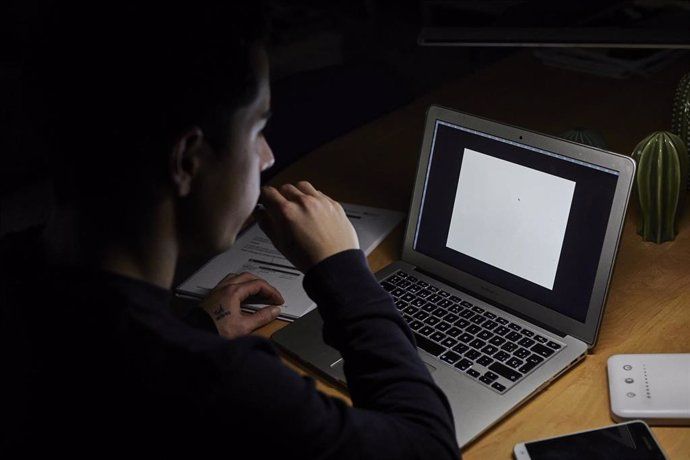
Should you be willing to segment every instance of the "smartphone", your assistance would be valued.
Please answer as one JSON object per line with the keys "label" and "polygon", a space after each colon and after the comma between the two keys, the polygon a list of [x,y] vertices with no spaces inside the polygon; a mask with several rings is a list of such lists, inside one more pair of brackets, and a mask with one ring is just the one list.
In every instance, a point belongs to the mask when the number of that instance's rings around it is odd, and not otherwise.
{"label": "smartphone", "polygon": [[546,460],[557,459],[562,460],[577,459],[600,460],[617,460],[621,459],[638,460],[663,460],[667,458],[647,425],[641,421],[629,422],[542,440],[516,444],[514,451],[516,460]]}

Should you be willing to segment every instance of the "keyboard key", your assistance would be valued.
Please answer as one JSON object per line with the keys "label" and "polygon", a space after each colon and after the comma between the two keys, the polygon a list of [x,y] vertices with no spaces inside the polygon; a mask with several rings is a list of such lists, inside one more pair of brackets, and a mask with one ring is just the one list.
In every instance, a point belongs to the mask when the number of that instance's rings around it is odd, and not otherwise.
{"label": "keyboard key", "polygon": [[403,315],[404,320],[409,324],[413,322],[414,320],[415,319],[408,315]]}
{"label": "keyboard key", "polygon": [[480,376],[480,373],[477,371],[473,369],[468,369],[466,372],[466,373],[474,378],[476,378]]}
{"label": "keyboard key", "polygon": [[517,368],[521,366],[524,362],[521,360],[515,357],[513,357],[506,361],[506,365],[507,365],[513,368]]}
{"label": "keyboard key", "polygon": [[422,327],[419,331],[419,334],[426,336],[427,336],[434,332],[435,330],[431,327],[427,325],[427,326]]}
{"label": "keyboard key", "polygon": [[492,345],[486,345],[481,351],[486,354],[488,355],[492,355],[498,351],[498,348]]}
{"label": "keyboard key", "polygon": [[458,303],[459,303],[463,300],[458,297],[454,295],[451,295],[449,299],[453,302]]}
{"label": "keyboard key", "polygon": [[517,324],[513,323],[510,323],[508,326],[509,328],[514,330],[515,331],[521,331],[522,327]]}
{"label": "keyboard key", "polygon": [[446,338],[446,335],[441,332],[437,331],[434,332],[434,333],[429,336],[429,338],[437,342],[441,342],[442,340]]}
{"label": "keyboard key", "polygon": [[424,302],[426,303],[422,306],[422,310],[428,313],[430,313],[436,309],[437,308],[435,304],[428,302]]}
{"label": "keyboard key", "polygon": [[412,285],[411,281],[403,280],[399,282],[398,281],[397,286],[401,288],[406,289]]}
{"label": "keyboard key", "polygon": [[529,362],[538,364],[544,361],[544,357],[543,359],[541,356],[534,354],[533,354],[529,356],[526,361]]}
{"label": "keyboard key", "polygon": [[465,319],[462,318],[455,322],[456,327],[464,328],[471,323]]}
{"label": "keyboard key", "polygon": [[414,284],[406,288],[407,291],[412,293],[415,294],[422,290],[422,288],[418,285]]}
{"label": "keyboard key", "polygon": [[445,333],[448,335],[455,338],[456,337],[462,332],[461,330],[456,327],[452,327]]}
{"label": "keyboard key", "polygon": [[444,320],[450,323],[453,323],[459,319],[460,318],[456,315],[452,313],[450,313],[444,317]]}
{"label": "keyboard key", "polygon": [[439,293],[439,295],[444,296],[442,297],[446,298],[450,297],[450,293],[447,292],[443,290],[440,290]]}
{"label": "keyboard key", "polygon": [[464,356],[469,359],[474,360],[481,356],[481,353],[476,350],[472,349],[471,349],[467,351]]}
{"label": "keyboard key", "polygon": [[416,283],[424,288],[428,288],[429,286],[429,284],[424,281],[420,280]]}
{"label": "keyboard key", "polygon": [[[422,291],[417,292],[417,296],[422,298],[426,298],[432,294],[431,292],[425,289],[420,290]],[[419,283],[418,284],[419,286]]]}
{"label": "keyboard key", "polygon": [[522,337],[522,335],[516,332],[511,332],[504,336],[508,339],[515,342],[519,341]]}
{"label": "keyboard key", "polygon": [[498,324],[496,322],[489,320],[485,322],[484,321],[483,326],[484,328],[490,330],[494,329]]}
{"label": "keyboard key", "polygon": [[451,351],[448,351],[440,357],[440,359],[450,364],[454,364],[456,362],[460,359],[460,355],[457,354]]}
{"label": "keyboard key", "polygon": [[548,339],[540,335],[537,335],[533,338],[538,342],[542,343],[547,343]]}
{"label": "keyboard key", "polygon": [[494,334],[486,330],[481,330],[477,335],[477,337],[483,340],[489,340]]}
{"label": "keyboard key", "polygon": [[553,349],[557,350],[561,348],[561,345],[552,341],[549,341],[547,344],[547,346]]}
{"label": "keyboard key", "polygon": [[538,343],[531,348],[533,352],[543,357],[547,358],[551,356],[554,352],[554,350]]}
{"label": "keyboard key", "polygon": [[499,346],[506,342],[506,339],[503,338],[498,336],[493,336],[489,341],[490,344],[497,346]]}
{"label": "keyboard key", "polygon": [[461,305],[469,308],[473,307],[473,304],[469,303],[471,302],[465,301],[461,301]]}
{"label": "keyboard key", "polygon": [[526,337],[524,338],[518,342],[518,344],[524,347],[530,347],[535,344],[535,341]]}
{"label": "keyboard key", "polygon": [[456,345],[458,342],[457,340],[449,337],[446,337],[443,341],[439,342],[442,343],[440,344],[448,348],[450,348]]}
{"label": "keyboard key", "polygon": [[490,370],[503,377],[510,381],[514,382],[518,380],[522,377],[522,374],[498,362],[495,362],[489,366]]}
{"label": "keyboard key", "polygon": [[417,282],[418,280],[415,276],[409,275],[407,276],[407,280],[413,282]]}
{"label": "keyboard key", "polygon": [[466,345],[461,343],[452,348],[453,352],[454,351],[461,354],[464,353],[469,350],[469,347]]}
{"label": "keyboard key", "polygon": [[462,342],[467,343],[473,340],[474,338],[474,336],[468,333],[463,333],[457,338]]}
{"label": "keyboard key", "polygon": [[460,313],[460,317],[468,319],[475,315],[476,314],[469,309],[467,309]]}
{"label": "keyboard key", "polygon": [[478,349],[480,349],[487,343],[479,339],[476,339],[472,341],[468,344],[473,348]]}
{"label": "keyboard key", "polygon": [[418,320],[414,320],[409,324],[411,329],[416,330],[417,330],[422,327],[423,327],[424,324]]}
{"label": "keyboard key", "polygon": [[531,337],[530,338],[534,336],[534,332],[525,328],[521,332],[524,336],[529,337]]}
{"label": "keyboard key", "polygon": [[439,356],[442,353],[446,351],[445,348],[437,344],[425,337],[414,332],[414,336],[418,347],[427,352],[435,356]]}
{"label": "keyboard key", "polygon": [[420,310],[413,315],[415,319],[422,320],[423,320],[429,316],[429,314]]}
{"label": "keyboard key", "polygon": [[442,299],[441,301],[437,302],[437,305],[445,309],[446,309],[452,306],[453,304],[452,302],[447,299]]}
{"label": "keyboard key", "polygon": [[530,355],[531,354],[530,351],[524,348],[520,348],[514,352],[512,353],[519,358],[523,359]]}
{"label": "keyboard key", "polygon": [[490,386],[495,389],[499,391],[500,392],[502,392],[507,388],[501,384],[497,382],[495,382]]}
{"label": "keyboard key", "polygon": [[484,312],[484,309],[481,308],[477,306],[472,306],[472,310],[475,312],[480,314]]}
{"label": "keyboard key", "polygon": [[436,294],[433,294],[428,297],[427,298],[426,300],[435,304],[443,298]]}
{"label": "keyboard key", "polygon": [[395,286],[389,282],[385,281],[381,283],[382,288],[387,292],[390,292],[395,289]]}
{"label": "keyboard key", "polygon": [[471,334],[475,334],[482,330],[480,326],[474,325],[470,325],[464,330],[467,332]]}
{"label": "keyboard key", "polygon": [[492,320],[496,318],[496,315],[490,312],[486,311],[483,315],[487,318]]}
{"label": "keyboard key", "polygon": [[408,306],[408,304],[407,303],[400,300],[396,300],[395,303],[397,309],[401,310]]}
{"label": "keyboard key", "polygon": [[493,356],[493,357],[495,360],[503,362],[511,356],[511,355],[507,353],[504,351],[500,351]]}
{"label": "keyboard key", "polygon": [[433,293],[439,292],[437,291],[440,290],[436,287],[428,284],[427,289]]}
{"label": "keyboard key", "polygon": [[422,299],[418,298],[416,298],[410,303],[414,306],[417,307],[421,307],[425,305],[426,301]]}
{"label": "keyboard key", "polygon": [[503,336],[508,332],[510,331],[510,330],[503,326],[498,326],[493,332],[496,334]]}
{"label": "keyboard key", "polygon": [[495,381],[498,377],[499,376],[490,371],[487,371],[480,379],[483,383],[490,384]]}
{"label": "keyboard key", "polygon": [[524,374],[528,373],[529,372],[537,366],[538,366],[538,363],[535,363],[527,362],[522,366],[518,369],[518,370]]}
{"label": "keyboard key", "polygon": [[430,316],[424,320],[425,323],[431,326],[436,326],[441,320],[433,316]]}
{"label": "keyboard key", "polygon": [[388,278],[387,281],[389,281],[389,282],[397,285],[402,279],[402,277],[405,277],[404,273],[402,276],[394,275]]}
{"label": "keyboard key", "polygon": [[407,292],[400,288],[395,288],[394,290],[389,293],[396,297],[400,297],[407,293]]}
{"label": "keyboard key", "polygon": [[492,363],[494,360],[489,357],[485,355],[482,355],[481,357],[476,360],[476,363],[485,367]]}
{"label": "keyboard key", "polygon": [[438,308],[432,312],[433,315],[438,317],[441,318],[448,314],[448,313],[445,309],[438,307],[440,308]]}
{"label": "keyboard key", "polygon": [[467,370],[473,363],[473,362],[467,359],[461,359],[456,365],[455,363],[455,367],[463,371]]}
{"label": "keyboard key", "polygon": [[415,307],[409,305],[402,310],[402,311],[407,314],[412,315],[417,312],[419,311],[419,309]]}
{"label": "keyboard key", "polygon": [[502,325],[504,325],[508,324],[509,321],[504,318],[500,317],[498,317],[494,320],[498,323]]}
{"label": "keyboard key", "polygon": [[395,278],[396,276],[400,278],[407,278],[408,276],[409,275],[405,272],[401,270],[397,271],[394,276]]}
{"label": "keyboard key", "polygon": [[448,308],[448,311],[453,314],[459,314],[463,309],[463,308],[455,304]]}
{"label": "keyboard key", "polygon": [[[448,330],[452,327],[451,324],[450,324],[446,322],[441,322],[440,324],[436,325],[436,329],[442,332],[446,332]],[[431,317],[435,319],[437,318]]]}
{"label": "keyboard key", "polygon": [[478,325],[484,322],[486,319],[485,317],[479,314],[476,315],[470,319],[471,322]]}
{"label": "keyboard key", "polygon": [[500,348],[508,352],[512,352],[519,347],[518,346],[515,343],[509,342],[507,342]]}

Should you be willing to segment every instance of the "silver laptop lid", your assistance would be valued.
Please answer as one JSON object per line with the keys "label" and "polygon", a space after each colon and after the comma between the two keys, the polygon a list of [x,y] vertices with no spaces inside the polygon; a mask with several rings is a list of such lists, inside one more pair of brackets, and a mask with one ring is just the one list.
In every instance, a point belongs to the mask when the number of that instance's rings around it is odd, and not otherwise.
{"label": "silver laptop lid", "polygon": [[596,341],[634,176],[635,162],[630,158],[432,105],[428,112],[403,249],[403,260],[464,289],[563,333],[576,337],[593,347]]}

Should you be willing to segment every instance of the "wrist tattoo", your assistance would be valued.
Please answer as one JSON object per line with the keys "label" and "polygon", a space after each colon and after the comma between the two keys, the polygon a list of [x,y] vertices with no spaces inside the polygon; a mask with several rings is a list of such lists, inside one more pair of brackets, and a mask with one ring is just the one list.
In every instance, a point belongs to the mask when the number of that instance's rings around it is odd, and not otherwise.
{"label": "wrist tattoo", "polygon": [[227,311],[221,303],[218,308],[212,311],[212,315],[215,321],[216,320],[217,321],[227,316],[231,316],[231,313],[228,309]]}

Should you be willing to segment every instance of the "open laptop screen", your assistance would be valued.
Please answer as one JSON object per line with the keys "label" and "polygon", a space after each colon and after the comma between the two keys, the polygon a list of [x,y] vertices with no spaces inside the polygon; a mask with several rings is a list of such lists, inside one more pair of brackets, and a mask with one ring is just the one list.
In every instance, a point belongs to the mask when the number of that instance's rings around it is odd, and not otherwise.
{"label": "open laptop screen", "polygon": [[585,321],[595,279],[618,177],[615,171],[483,133],[437,120],[414,244],[415,250],[581,322]]}

